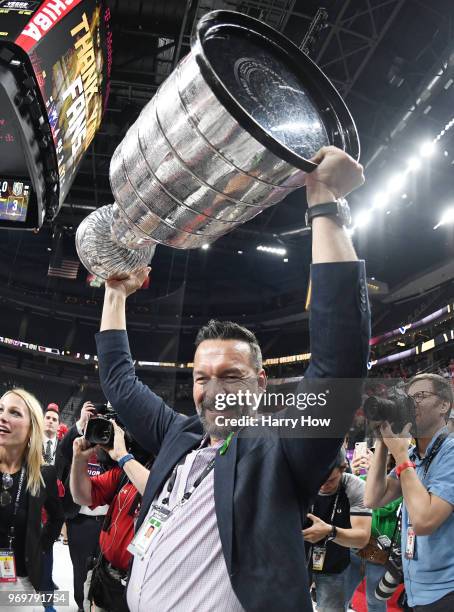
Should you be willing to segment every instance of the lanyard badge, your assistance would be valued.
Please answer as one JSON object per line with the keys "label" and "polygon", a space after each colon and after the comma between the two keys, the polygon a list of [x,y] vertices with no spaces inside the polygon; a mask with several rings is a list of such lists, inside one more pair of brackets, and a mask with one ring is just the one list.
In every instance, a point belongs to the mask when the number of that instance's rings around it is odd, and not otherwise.
{"label": "lanyard badge", "polygon": [[17,580],[15,562],[14,552],[11,550],[0,550],[0,583],[9,582],[16,582]]}
{"label": "lanyard badge", "polygon": [[416,560],[417,557],[416,552],[416,535],[414,529],[410,523],[407,528],[407,533],[405,551],[405,558],[408,560]]}
{"label": "lanyard badge", "polygon": [[312,569],[315,571],[323,571],[324,564],[327,550],[325,546],[314,546],[312,554]]}
{"label": "lanyard badge", "polygon": [[169,518],[171,514],[170,510],[164,506],[152,506],[152,510],[150,515],[143,523],[127,548],[130,553],[136,556],[143,557],[147,552],[153,540],[157,535],[165,523]]}

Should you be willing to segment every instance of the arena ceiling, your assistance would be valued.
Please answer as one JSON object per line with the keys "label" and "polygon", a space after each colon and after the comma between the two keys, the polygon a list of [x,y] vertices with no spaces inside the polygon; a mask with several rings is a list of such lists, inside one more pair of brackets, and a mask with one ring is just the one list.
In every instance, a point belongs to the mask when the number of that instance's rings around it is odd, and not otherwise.
{"label": "arena ceiling", "polygon": [[[108,178],[109,165],[113,152],[141,110],[182,57],[189,51],[191,33],[200,16],[213,9],[237,10],[267,22],[306,49],[342,93],[356,121],[362,146],[361,162],[366,166],[367,184],[350,198],[354,214],[370,208],[378,191],[398,172],[404,169],[408,158],[418,152],[422,142],[433,139],[454,116],[454,87],[450,86],[454,77],[453,0],[324,0],[325,17],[321,31],[308,35],[321,6],[312,0],[109,0],[113,29],[113,58],[111,96],[101,127],[86,155],[54,228],[44,228],[38,235],[22,232],[1,232],[0,282],[6,287],[41,287],[56,295],[64,293],[98,299],[102,292],[86,286],[83,272],[75,282],[47,278],[49,255],[55,246],[51,232],[60,230],[71,239],[80,220],[94,208],[113,201]],[[138,299],[144,301],[174,292],[185,282],[184,314],[235,316],[242,311],[262,313],[268,308],[285,306],[293,300],[304,304],[310,256],[310,239],[304,227],[305,196],[302,190],[203,251],[176,251],[160,246],[154,259],[151,288]],[[367,260],[368,274],[394,287],[453,256],[453,230],[446,227],[433,230],[443,210],[454,203],[454,128],[441,136],[434,156],[422,159],[422,168],[401,191],[396,192],[384,209],[373,213],[372,222],[354,234],[359,255]],[[288,260],[255,251],[258,244],[285,246]]]}

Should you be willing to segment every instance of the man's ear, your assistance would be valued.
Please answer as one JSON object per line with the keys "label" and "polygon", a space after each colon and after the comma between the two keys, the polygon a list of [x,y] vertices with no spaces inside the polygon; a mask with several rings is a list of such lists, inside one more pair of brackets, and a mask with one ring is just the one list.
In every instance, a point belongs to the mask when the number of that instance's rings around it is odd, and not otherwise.
{"label": "man's ear", "polygon": [[265,391],[267,386],[267,376],[265,370],[262,368],[259,372],[257,377],[258,381],[258,385],[261,390]]}
{"label": "man's ear", "polygon": [[448,400],[444,400],[442,403],[441,412],[445,419],[447,421],[452,408],[451,405],[451,404]]}

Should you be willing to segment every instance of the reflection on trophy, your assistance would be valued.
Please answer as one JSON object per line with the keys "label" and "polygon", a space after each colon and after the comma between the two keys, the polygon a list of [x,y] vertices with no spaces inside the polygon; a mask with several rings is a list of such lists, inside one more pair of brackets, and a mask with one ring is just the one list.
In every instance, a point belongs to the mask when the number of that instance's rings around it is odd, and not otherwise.
{"label": "reflection on trophy", "polygon": [[110,165],[110,180],[115,203],[98,209],[89,215],[78,228],[76,244],[81,261],[90,272],[106,279],[130,272],[148,264],[158,243],[185,250],[211,243],[280,201],[305,183],[305,174],[316,167],[309,160],[320,147],[332,144],[346,151],[355,158],[359,158],[359,144],[355,125],[346,106],[329,80],[306,55],[281,34],[254,18],[230,11],[213,11],[201,19],[191,43],[191,52],[183,59],[146,106],[115,152]]}

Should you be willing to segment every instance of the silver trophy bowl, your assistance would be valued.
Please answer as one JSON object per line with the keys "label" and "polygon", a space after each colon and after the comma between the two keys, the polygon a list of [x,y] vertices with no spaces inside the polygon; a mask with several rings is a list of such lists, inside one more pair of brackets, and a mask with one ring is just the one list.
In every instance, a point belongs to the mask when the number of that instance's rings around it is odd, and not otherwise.
{"label": "silver trophy bowl", "polygon": [[115,203],[98,209],[87,217],[78,228],[76,242],[79,258],[89,271],[105,279],[121,276],[149,264],[157,244],[183,249],[198,248],[211,243],[280,201],[305,183],[305,175],[317,167],[309,160],[321,147],[332,144],[345,150],[355,158],[359,158],[359,144],[355,125],[346,106],[329,80],[306,55],[281,34],[257,20],[232,11],[214,11],[201,18],[191,44],[191,51],[178,65],[143,110],[114,153],[110,167],[110,181]]}

